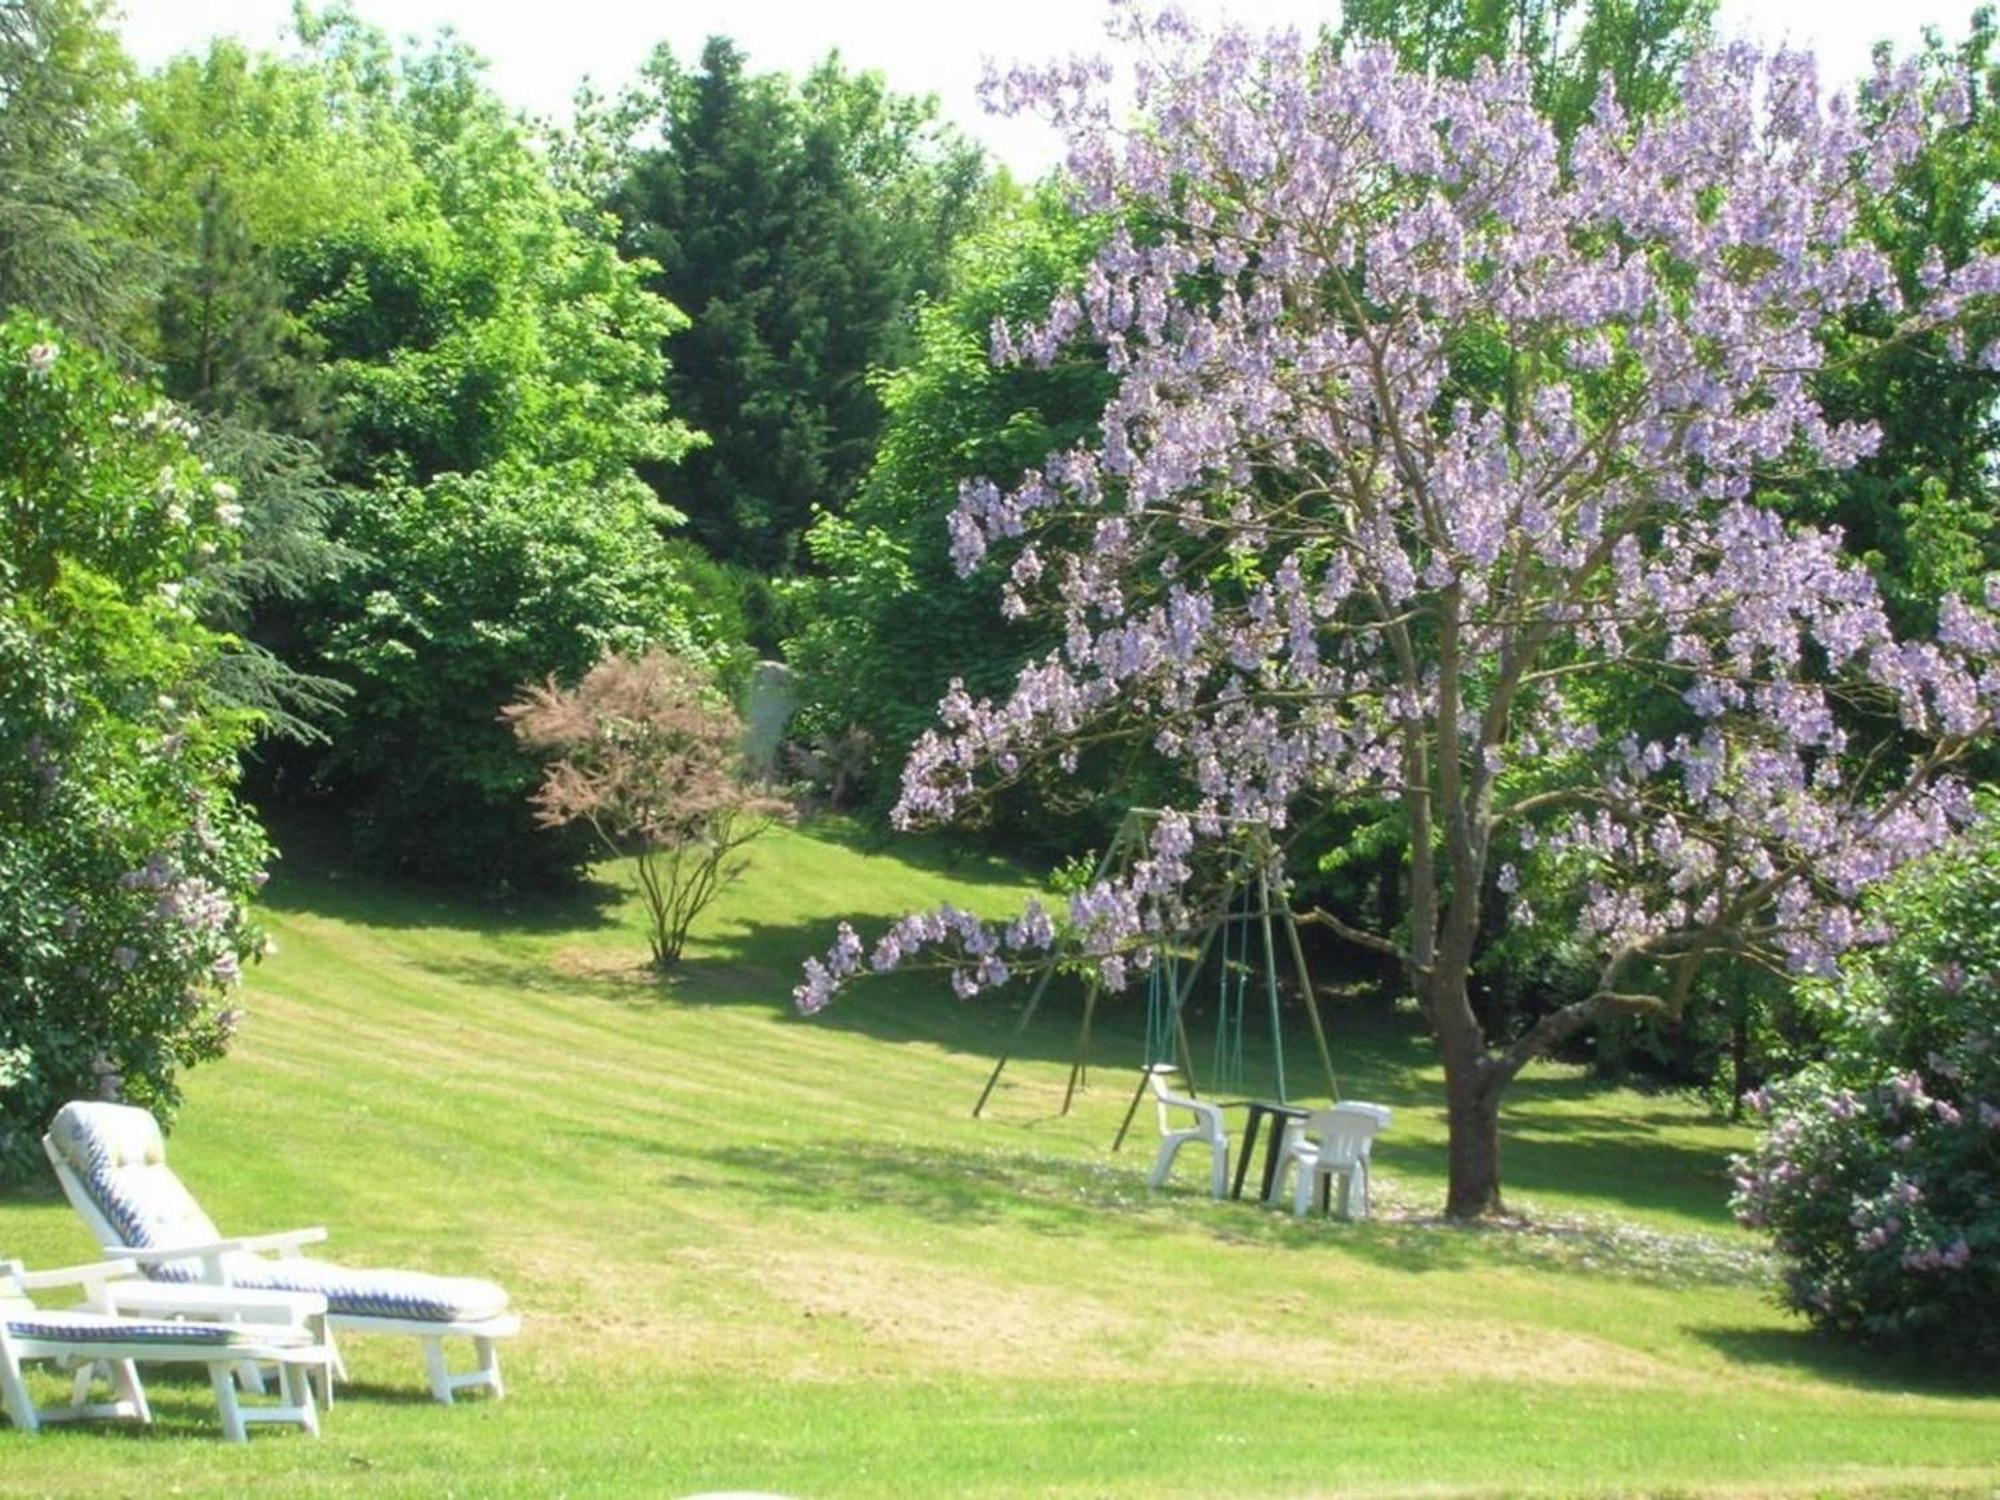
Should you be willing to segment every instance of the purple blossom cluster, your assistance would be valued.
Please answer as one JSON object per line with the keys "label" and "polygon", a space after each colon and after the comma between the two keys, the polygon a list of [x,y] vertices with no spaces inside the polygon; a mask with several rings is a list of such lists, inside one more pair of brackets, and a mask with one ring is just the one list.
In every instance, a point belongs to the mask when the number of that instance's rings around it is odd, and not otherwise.
{"label": "purple blossom cluster", "polygon": [[[1898,640],[1870,577],[1829,533],[1784,523],[1752,496],[1758,468],[1779,460],[1848,467],[1876,445],[1870,425],[1830,421],[1812,395],[1827,319],[1869,304],[1917,323],[1957,316],[2000,288],[2000,260],[1926,267],[1921,304],[1906,307],[1888,262],[1857,235],[1859,192],[1882,189],[1965,100],[1921,95],[1913,74],[1881,77],[1874,110],[1821,93],[1809,57],[1733,47],[1691,61],[1675,109],[1628,120],[1607,89],[1565,157],[1518,61],[1456,80],[1401,71],[1385,50],[1348,55],[1121,5],[1113,31],[1130,45],[1144,125],[1118,129],[1097,65],[1014,70],[989,82],[1002,108],[1039,110],[1068,130],[1075,201],[1115,223],[1081,282],[1029,325],[994,325],[994,361],[1043,365],[1081,341],[1101,350],[1117,380],[1095,443],[1052,454],[1013,486],[967,482],[949,524],[959,569],[1006,561],[1005,611],[1051,610],[1061,639],[998,700],[975,700],[956,682],[904,769],[898,824],[936,823],[1038,762],[1070,767],[1087,736],[1139,736],[1176,767],[1188,792],[1145,861],[1073,899],[1068,923],[1107,981],[1117,981],[1191,902],[1200,845],[1219,846],[1244,819],[1284,833],[1305,804],[1378,802],[1446,828],[1474,888],[1493,867],[1519,921],[1553,879],[1578,930],[1609,964],[1722,946],[1818,973],[1881,930],[1854,912],[1870,885],[1957,834],[1970,802],[1943,770],[2000,712],[2000,596],[1944,604],[1934,640]],[[943,950],[965,995],[1010,971],[997,940],[959,913],[900,922],[870,962],[890,968],[922,947]],[[1850,779],[1852,703],[1871,705],[1937,748],[1888,791]],[[1684,704],[1686,727],[1657,740],[1602,732],[1578,688],[1611,672]],[[798,991],[814,1010],[862,966],[846,934]],[[1418,923],[1445,915],[1413,897]],[[1504,382],[1478,371],[1504,356]]]}
{"label": "purple blossom cluster", "polygon": [[[234,985],[243,978],[237,943],[243,914],[237,902],[217,883],[183,869],[168,853],[156,852],[141,866],[119,876],[118,885],[123,891],[150,894],[153,898],[145,913],[145,929],[150,939],[147,955],[122,942],[111,951],[112,966],[122,974],[132,972],[143,958],[191,973],[201,973],[219,985]],[[195,829],[197,838],[214,838],[197,819]]]}
{"label": "purple blossom cluster", "polygon": [[[1807,987],[1807,1006],[1829,1033],[1826,1059],[1777,1084],[1746,1093],[1744,1102],[1768,1123],[1755,1151],[1733,1161],[1733,1205],[1741,1224],[1770,1232],[1785,1263],[1785,1302],[1827,1328],[1886,1338],[1916,1338],[2000,1349],[2000,1054],[1995,1023],[2000,987],[1988,973],[1969,973],[1955,960],[1934,968],[1923,960],[1931,945],[1984,947],[1986,936],[1963,933],[1958,911],[1912,917],[1913,928],[1832,985]],[[1952,887],[1959,899],[1983,912],[1996,877],[1991,868]]]}

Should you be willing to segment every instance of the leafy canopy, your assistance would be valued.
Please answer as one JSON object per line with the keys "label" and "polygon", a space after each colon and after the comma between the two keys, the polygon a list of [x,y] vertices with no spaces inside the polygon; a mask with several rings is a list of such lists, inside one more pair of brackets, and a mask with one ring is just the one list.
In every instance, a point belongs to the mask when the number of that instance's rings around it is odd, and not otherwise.
{"label": "leafy canopy", "polygon": [[[1144,744],[1180,768],[1188,792],[1163,818],[1153,859],[1073,901],[1073,926],[1114,988],[1162,932],[1198,925],[1193,852],[1243,818],[1293,832],[1322,808],[1393,806],[1409,828],[1410,906],[1402,933],[1323,919],[1405,964],[1440,1046],[1452,1114],[1452,1212],[1497,1207],[1499,1092],[1528,1060],[1612,1007],[1675,1007],[1709,955],[1815,969],[1865,935],[1854,898],[1903,860],[1947,841],[1970,807],[1946,768],[1990,728],[1999,685],[1990,615],[1948,599],[1936,641],[1898,640],[1871,580],[1828,535],[1790,526],[1752,498],[1756,474],[1779,460],[1849,466],[1876,441],[1867,424],[1828,421],[1813,396],[1818,326],[1847,307],[1898,302],[1885,257],[1856,240],[1858,189],[1884,189],[1924,141],[1926,101],[1910,78],[1868,119],[1820,98],[1810,59],[1734,48],[1690,63],[1678,108],[1635,122],[1608,92],[1565,147],[1518,59],[1456,80],[1403,72],[1385,50],[1335,51],[1126,12],[1147,126],[1116,131],[1101,67],[1079,63],[999,79],[1004,102],[1042,108],[1069,129],[1079,206],[1120,222],[1083,281],[1032,324],[995,329],[995,360],[1045,364],[1087,340],[1118,380],[1096,441],[1054,452],[1015,485],[968,484],[950,524],[956,562],[968,571],[1002,554],[1002,613],[1025,617],[1046,599],[1063,637],[998,700],[951,692],[904,770],[903,821],[949,818],[990,787],[1110,739]],[[1600,965],[1592,992],[1503,1046],[1489,1043],[1466,993],[1494,898],[1518,921],[1572,923]],[[1000,934],[922,917],[891,931],[879,960],[937,940],[976,987],[1033,960],[1045,923]],[[1928,748],[1899,765],[1886,737],[1874,775],[1854,775],[1848,704],[1880,704]],[[1921,316],[1940,320],[2000,284],[1994,260],[1941,273]],[[858,963],[847,940],[799,989],[811,1009]],[[1517,898],[1528,861],[1544,866],[1540,910]],[[1963,113],[1962,89],[1929,98],[1947,119]]]}

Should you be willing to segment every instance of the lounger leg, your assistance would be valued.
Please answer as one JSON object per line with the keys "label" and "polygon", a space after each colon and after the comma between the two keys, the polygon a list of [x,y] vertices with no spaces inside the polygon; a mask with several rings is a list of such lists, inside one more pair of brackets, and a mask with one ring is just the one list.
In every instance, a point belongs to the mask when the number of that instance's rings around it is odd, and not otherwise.
{"label": "lounger leg", "polygon": [[100,1367],[100,1362],[86,1362],[78,1365],[75,1370],[71,1386],[70,1406],[73,1411],[81,1413],[90,1406],[91,1391]]}
{"label": "lounger leg", "polygon": [[152,1420],[149,1404],[133,1360],[117,1361],[113,1368],[114,1384],[122,1400],[130,1405],[134,1419],[143,1424],[150,1424]]}
{"label": "lounger leg", "polygon": [[33,1433],[40,1430],[39,1413],[30,1398],[18,1367],[10,1360],[0,1365],[0,1399],[14,1425],[22,1431]]}
{"label": "lounger leg", "polygon": [[440,1404],[453,1404],[452,1388],[446,1365],[441,1336],[427,1336],[422,1339],[425,1361],[433,1396]]}
{"label": "lounger leg", "polygon": [[238,1376],[246,1393],[260,1396],[265,1393],[264,1377],[260,1366],[254,1361],[245,1360],[238,1365]]}
{"label": "lounger leg", "polygon": [[494,1399],[503,1399],[505,1394],[501,1373],[497,1340],[490,1338],[474,1338],[480,1369],[486,1376],[486,1383]]}
{"label": "lounger leg", "polygon": [[280,1366],[279,1378],[284,1400],[296,1415],[298,1421],[305,1431],[316,1437],[320,1434],[312,1390],[310,1369],[304,1364],[287,1363]]}
{"label": "lounger leg", "polygon": [[324,1409],[331,1411],[335,1400],[334,1388],[336,1377],[344,1379],[346,1376],[329,1318],[322,1317],[312,1322],[313,1330],[325,1352],[325,1360],[316,1367],[318,1379],[320,1402]]}
{"label": "lounger leg", "polygon": [[238,1444],[248,1440],[241,1408],[238,1401],[233,1368],[230,1363],[215,1363],[208,1366],[221,1421],[224,1439]]}

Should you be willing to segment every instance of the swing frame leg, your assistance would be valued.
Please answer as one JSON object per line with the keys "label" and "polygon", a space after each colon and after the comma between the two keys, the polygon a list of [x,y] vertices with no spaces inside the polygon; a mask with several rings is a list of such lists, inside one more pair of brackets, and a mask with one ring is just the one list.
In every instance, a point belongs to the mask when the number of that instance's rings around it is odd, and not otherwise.
{"label": "swing frame leg", "polygon": [[1278,1102],[1289,1103],[1284,1061],[1281,1011],[1278,990],[1276,945],[1271,918],[1271,890],[1267,873],[1260,863],[1257,876],[1260,909],[1259,914],[1266,960],[1265,975],[1272,1031]]}
{"label": "swing frame leg", "polygon": [[1079,1086],[1087,1087],[1087,1071],[1092,1019],[1100,987],[1093,981],[1086,989],[1077,1052],[1073,1061],[1060,1113],[1066,1117],[1070,1111],[1074,1096]]}
{"label": "swing frame leg", "polygon": [[1300,989],[1301,998],[1324,1070],[1332,1102],[1340,1103],[1341,1094],[1304,951],[1287,895],[1284,906],[1284,926]]}
{"label": "swing frame leg", "polygon": [[1055,973],[1054,968],[1043,972],[1008,1042],[996,1062],[972,1110],[973,1118],[980,1117],[1015,1047],[1031,1023]]}
{"label": "swing frame leg", "polygon": [[1114,1153],[1120,1150],[1146,1090],[1149,1075],[1146,1069],[1142,1068],[1139,1079],[1111,1148]]}

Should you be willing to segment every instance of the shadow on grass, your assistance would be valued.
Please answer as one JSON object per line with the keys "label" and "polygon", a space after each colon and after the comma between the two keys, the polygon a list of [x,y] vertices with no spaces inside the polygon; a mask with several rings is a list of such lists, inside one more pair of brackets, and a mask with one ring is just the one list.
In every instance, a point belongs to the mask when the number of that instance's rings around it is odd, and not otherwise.
{"label": "shadow on grass", "polygon": [[[348,1403],[413,1407],[439,1405],[428,1391],[415,1384],[385,1384],[373,1382],[351,1383],[342,1380],[335,1388],[335,1410]],[[479,1395],[467,1396],[460,1393],[454,1401],[469,1404],[483,1403],[491,1398]],[[416,1379],[413,1364],[412,1383]]]}
{"label": "shadow on grass", "polygon": [[259,906],[281,913],[324,917],[369,927],[399,929],[443,927],[493,937],[515,934],[543,935],[611,928],[627,893],[614,883],[592,880],[563,891],[532,896],[490,897],[372,876],[354,877],[335,869],[281,870],[259,898]]}
{"label": "shadow on grass", "polygon": [[[1025,1095],[1044,1113],[1076,1057],[1082,1009],[1082,985],[1066,977],[1052,985],[1026,1031],[1017,1030],[1030,994],[1023,984],[968,1002],[956,1000],[939,972],[906,973],[860,981],[817,1018],[797,1018],[790,997],[804,959],[823,950],[833,933],[831,918],[780,920],[730,910],[701,934],[698,949],[669,977],[652,973],[636,931],[607,942],[595,934],[616,928],[620,888],[603,882],[558,898],[504,904],[319,872],[286,870],[270,889],[272,908],[389,928],[451,927],[491,941],[422,945],[408,961],[460,984],[563,1003],[597,1003],[625,1009],[755,1007],[793,1025],[822,1027],[887,1043],[944,1048],[986,1060],[1011,1055],[994,1111],[1007,1119]],[[1724,1153],[1685,1128],[1704,1124],[1667,1101],[1626,1094],[1615,1113],[1594,1105],[1608,1090],[1578,1073],[1521,1079],[1508,1092],[1502,1127],[1503,1178],[1510,1190],[1526,1196],[1554,1193],[1643,1210],[1667,1210],[1723,1224]],[[1441,1097],[1434,1078],[1435,1056],[1417,1021],[1376,1003],[1320,997],[1342,1096],[1389,1104],[1405,1128],[1385,1136],[1376,1151],[1384,1170],[1434,1181],[1440,1174]],[[1201,976],[1187,1017],[1202,1097],[1276,1097],[1276,1076],[1261,1007],[1247,1018],[1247,1077],[1227,1091],[1213,1089],[1214,979]],[[1145,1001],[1138,990],[1103,998],[1093,1020],[1090,1060],[1099,1087],[1125,1100],[1136,1081],[1144,1049]],[[885,852],[967,880],[1019,887],[1019,871],[990,856],[955,852],[937,841],[898,841]],[[1315,1103],[1326,1093],[1317,1053],[1294,1000],[1286,998],[1285,1056],[1291,1097]],[[902,913],[864,883],[830,895],[868,935]],[[839,821],[813,826],[811,837],[867,849],[871,835]],[[504,939],[567,934],[588,939],[575,947]],[[1141,1109],[1139,1140],[1151,1138],[1151,1114]],[[968,1111],[981,1080],[968,1081]],[[1009,1099],[1013,1083],[1032,1087]]]}
{"label": "shadow on grass", "polygon": [[1875,1392],[1922,1395],[1935,1398],[1985,1400],[2000,1394],[2000,1371],[1977,1368],[1973,1363],[1947,1364],[1914,1351],[1865,1347],[1801,1325],[1782,1329],[1763,1328],[1689,1327],[1688,1334],[1706,1343],[1736,1363],[1787,1368],[1826,1381]]}
{"label": "shadow on grass", "polygon": [[1019,891],[1029,881],[1020,866],[988,851],[971,848],[945,835],[887,833],[843,816],[816,818],[801,829],[815,839],[866,857],[888,857],[906,865],[965,884]]}
{"label": "shadow on grass", "polygon": [[1131,1241],[1174,1230],[1257,1251],[1341,1255],[1403,1275],[1511,1267],[1564,1277],[1580,1275],[1671,1286],[1699,1283],[1742,1285],[1761,1271],[1690,1237],[1604,1227],[1568,1228],[1498,1224],[1462,1225],[1402,1212],[1354,1224],[1320,1215],[1296,1218],[1286,1209],[1257,1202],[1254,1169],[1245,1200],[1211,1201],[1201,1189],[1193,1155],[1183,1156],[1166,1188],[1156,1193],[1145,1187],[1155,1142],[1140,1136],[1123,1153],[1088,1162],[1015,1150],[833,1143],[768,1148],[726,1147],[699,1155],[708,1172],[673,1173],[669,1184],[676,1192],[707,1191],[767,1200],[772,1210],[836,1216],[874,1207],[943,1225],[1011,1228],[1056,1239],[1081,1235]]}

